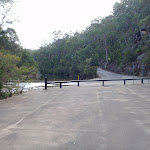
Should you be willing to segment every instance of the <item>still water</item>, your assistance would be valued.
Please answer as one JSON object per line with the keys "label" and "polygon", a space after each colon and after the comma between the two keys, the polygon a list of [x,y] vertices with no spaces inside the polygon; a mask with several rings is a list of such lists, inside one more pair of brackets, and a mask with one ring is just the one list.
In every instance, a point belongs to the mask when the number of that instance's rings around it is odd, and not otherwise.
{"label": "still water", "polygon": [[44,88],[44,86],[45,84],[41,82],[42,83],[36,83],[32,82],[30,83],[20,83],[19,85],[22,89],[23,87],[23,91],[27,91],[31,89],[35,89]]}

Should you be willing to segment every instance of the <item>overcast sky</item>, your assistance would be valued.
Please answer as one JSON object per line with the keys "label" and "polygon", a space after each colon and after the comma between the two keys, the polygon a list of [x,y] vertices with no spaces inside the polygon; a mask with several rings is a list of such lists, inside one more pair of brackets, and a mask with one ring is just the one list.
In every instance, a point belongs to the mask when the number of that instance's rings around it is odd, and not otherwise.
{"label": "overcast sky", "polygon": [[15,14],[15,16],[18,16],[17,20],[18,19],[20,23],[15,22],[13,25],[19,37],[21,43],[24,48],[34,49],[38,49],[40,46],[42,41],[46,40],[49,43],[52,39],[53,38],[52,34],[55,30],[56,31],[60,30],[66,33],[70,32],[81,31],[86,29],[86,27],[90,25],[91,21],[98,17],[102,16],[103,17],[108,15],[111,14],[112,10],[113,10],[113,6],[117,0],[18,0],[21,2],[17,2],[14,6],[13,10]]}

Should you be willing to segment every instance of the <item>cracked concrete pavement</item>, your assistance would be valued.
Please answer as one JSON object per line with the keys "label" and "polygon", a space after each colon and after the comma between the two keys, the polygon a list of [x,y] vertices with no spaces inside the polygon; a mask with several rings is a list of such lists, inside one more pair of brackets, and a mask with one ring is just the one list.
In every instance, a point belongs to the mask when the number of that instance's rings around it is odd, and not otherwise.
{"label": "cracked concrete pavement", "polygon": [[46,90],[41,89],[29,91],[18,96],[15,96],[5,100],[0,100],[0,150],[53,150],[149,150],[150,144],[150,96],[149,87],[150,89],[150,84],[128,85],[110,85],[102,87],[101,85],[97,84],[88,86],[83,84],[79,87],[73,86],[64,87],[61,89],[57,87]]}

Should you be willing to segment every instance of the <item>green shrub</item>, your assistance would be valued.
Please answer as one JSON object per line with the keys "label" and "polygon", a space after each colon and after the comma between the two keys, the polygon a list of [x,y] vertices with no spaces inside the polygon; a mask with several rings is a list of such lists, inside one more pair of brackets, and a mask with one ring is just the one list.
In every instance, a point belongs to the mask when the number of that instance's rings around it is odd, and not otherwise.
{"label": "green shrub", "polygon": [[148,51],[144,60],[143,60],[149,70],[150,68],[150,51]]}
{"label": "green shrub", "polygon": [[0,93],[0,100],[3,99],[7,99],[9,96],[7,93],[1,92]]}

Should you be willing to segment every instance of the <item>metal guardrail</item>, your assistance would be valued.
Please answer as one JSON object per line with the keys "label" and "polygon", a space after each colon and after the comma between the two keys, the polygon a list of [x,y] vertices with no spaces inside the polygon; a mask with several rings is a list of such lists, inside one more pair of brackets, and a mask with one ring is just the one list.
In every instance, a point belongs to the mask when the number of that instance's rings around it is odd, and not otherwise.
{"label": "metal guardrail", "polygon": [[144,82],[144,80],[150,80],[150,78],[143,78],[129,79],[120,79],[106,80],[108,79],[104,80],[105,79],[101,80],[78,80],[64,81],[47,81],[47,77],[45,77],[45,91],[47,88],[47,84],[52,84],[59,83],[60,88],[62,88],[62,84],[65,83],[77,82],[77,86],[81,85],[80,84],[80,82],[102,82],[102,86],[104,86],[105,82],[114,81],[123,81],[124,85],[126,84],[126,81],[130,81],[141,80],[141,84],[145,83]]}

